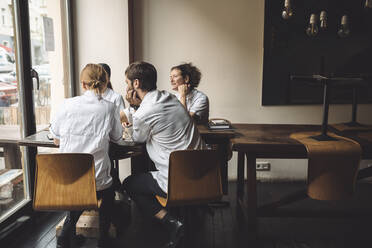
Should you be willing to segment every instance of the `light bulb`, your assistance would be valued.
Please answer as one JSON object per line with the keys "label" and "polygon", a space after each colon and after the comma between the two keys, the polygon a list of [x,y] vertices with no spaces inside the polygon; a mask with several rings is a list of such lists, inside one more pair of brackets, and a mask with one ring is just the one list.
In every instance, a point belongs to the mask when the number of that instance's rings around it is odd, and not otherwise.
{"label": "light bulb", "polygon": [[293,12],[292,7],[290,1],[291,0],[285,0],[284,4],[284,8],[282,12],[282,18],[286,20],[292,17],[293,16]]}
{"label": "light bulb", "polygon": [[350,35],[349,22],[348,17],[347,15],[343,15],[341,19],[341,24],[340,28],[338,32],[338,35],[342,38],[344,38]]}
{"label": "light bulb", "polygon": [[321,11],[320,16],[320,28],[323,30],[327,29],[328,24],[327,21],[327,12],[325,11]]}
{"label": "light bulb", "polygon": [[372,0],[366,0],[365,3],[365,8],[372,8]]}
{"label": "light bulb", "polygon": [[319,31],[318,29],[317,22],[317,15],[315,14],[311,14],[310,19],[309,25],[307,29],[306,30],[306,34],[311,37],[313,37],[317,35]]}

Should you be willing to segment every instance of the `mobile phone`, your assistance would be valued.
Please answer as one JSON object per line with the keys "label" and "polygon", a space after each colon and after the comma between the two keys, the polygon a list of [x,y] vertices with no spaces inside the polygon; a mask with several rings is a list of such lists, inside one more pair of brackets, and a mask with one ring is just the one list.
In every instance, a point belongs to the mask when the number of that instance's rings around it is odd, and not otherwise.
{"label": "mobile phone", "polygon": [[47,137],[49,140],[53,140],[54,139],[51,133],[49,133],[48,132]]}

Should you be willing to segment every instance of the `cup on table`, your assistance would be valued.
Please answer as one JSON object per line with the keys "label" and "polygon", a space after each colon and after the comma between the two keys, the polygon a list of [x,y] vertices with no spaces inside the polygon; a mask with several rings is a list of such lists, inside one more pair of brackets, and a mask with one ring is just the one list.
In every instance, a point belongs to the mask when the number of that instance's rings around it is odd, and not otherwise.
{"label": "cup on table", "polygon": [[124,126],[123,137],[124,140],[132,141],[133,127],[131,123],[128,124]]}

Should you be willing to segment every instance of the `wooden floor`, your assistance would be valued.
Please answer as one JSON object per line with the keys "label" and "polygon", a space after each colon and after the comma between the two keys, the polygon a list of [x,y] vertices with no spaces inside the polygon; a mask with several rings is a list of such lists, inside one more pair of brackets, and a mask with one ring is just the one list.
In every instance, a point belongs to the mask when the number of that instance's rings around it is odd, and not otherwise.
{"label": "wooden floor", "polygon": [[[230,183],[229,192],[230,207],[214,208],[214,216],[198,212],[194,213],[196,217],[189,220],[189,226],[187,235],[179,247],[197,247],[210,248],[241,247],[286,248],[372,248],[372,216],[369,212],[372,208],[372,183],[358,183],[357,192],[353,200],[342,202],[321,202],[308,199],[283,207],[283,213],[293,213],[299,215],[303,212],[318,213],[330,213],[330,217],[335,213],[342,216],[337,218],[332,217],[326,218],[260,217],[258,223],[258,232],[257,239],[251,239],[253,235],[247,232],[243,219],[237,210],[235,194],[236,188],[235,183]],[[132,208],[132,221],[123,233],[115,241],[115,247],[132,248],[153,248],[161,247],[166,238],[165,231],[158,222],[144,220],[135,208]],[[54,213],[43,215],[12,241],[5,244],[0,244],[1,248],[26,247],[38,247],[43,248],[56,247],[55,230],[56,223],[62,218],[64,214]],[[271,184],[265,183],[258,183],[258,192],[260,204],[274,200],[281,196],[303,188],[304,184],[282,183]],[[95,247],[96,241],[90,238],[82,247]]]}

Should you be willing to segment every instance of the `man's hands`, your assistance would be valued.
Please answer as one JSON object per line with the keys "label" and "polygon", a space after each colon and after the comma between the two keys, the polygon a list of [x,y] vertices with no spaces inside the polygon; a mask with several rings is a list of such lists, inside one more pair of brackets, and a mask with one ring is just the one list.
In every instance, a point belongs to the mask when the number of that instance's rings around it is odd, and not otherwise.
{"label": "man's hands", "polygon": [[141,104],[141,100],[138,96],[136,91],[132,89],[133,90],[128,90],[125,99],[126,97],[126,99],[129,103],[130,105],[139,106]]}
{"label": "man's hands", "polygon": [[190,85],[188,84],[183,84],[178,86],[178,91],[180,95],[180,97],[187,97],[185,96],[189,93]]}

